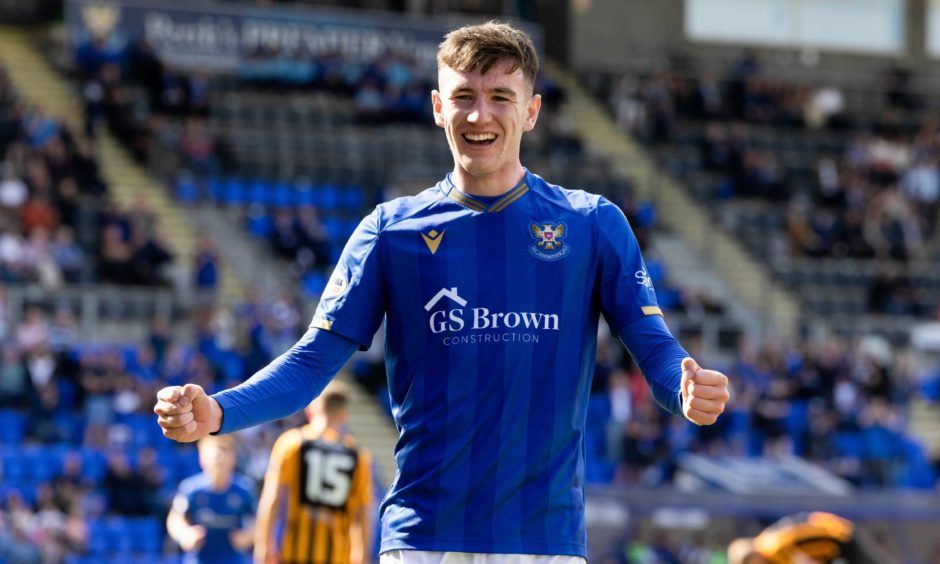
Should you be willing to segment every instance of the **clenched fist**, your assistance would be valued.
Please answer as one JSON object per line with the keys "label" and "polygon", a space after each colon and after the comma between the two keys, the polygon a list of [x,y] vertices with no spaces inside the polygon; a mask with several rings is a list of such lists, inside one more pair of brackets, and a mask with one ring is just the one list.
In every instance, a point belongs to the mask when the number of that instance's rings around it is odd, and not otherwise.
{"label": "clenched fist", "polygon": [[728,389],[728,378],[723,374],[713,370],[707,370],[700,367],[694,359],[686,357],[682,362],[681,392],[682,398],[682,411],[686,418],[698,425],[709,425],[715,422],[722,412],[730,396]]}
{"label": "clenched fist", "polygon": [[222,422],[222,411],[216,400],[208,396],[201,386],[194,384],[187,384],[183,386],[172,386],[163,388],[157,394],[157,402],[153,409],[165,437],[181,442],[194,442],[211,433],[219,430]]}

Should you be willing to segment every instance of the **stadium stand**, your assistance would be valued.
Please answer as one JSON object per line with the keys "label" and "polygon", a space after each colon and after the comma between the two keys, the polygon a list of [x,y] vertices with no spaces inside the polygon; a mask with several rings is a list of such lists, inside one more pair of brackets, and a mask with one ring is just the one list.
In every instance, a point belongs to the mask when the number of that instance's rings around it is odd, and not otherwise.
{"label": "stadium stand", "polygon": [[880,315],[888,337],[895,341],[904,340],[906,322],[935,317],[937,274],[932,266],[938,194],[936,158],[933,146],[937,128],[929,116],[910,107],[917,102],[887,85],[869,85],[869,91],[852,92],[822,83],[799,84],[764,78],[759,60],[750,54],[728,69],[721,81],[708,74],[696,74],[685,60],[682,73],[668,70],[651,75],[593,76],[594,91],[606,101],[616,120],[648,145],[663,168],[682,181],[724,226],[738,234],[753,255],[766,262],[775,275],[803,297],[809,310],[833,323],[839,331],[850,331],[855,320],[868,314]]}
{"label": "stadium stand", "polygon": [[[249,375],[295,341],[345,239],[372,204],[434,180],[449,168],[450,156],[424,111],[428,78],[407,61],[386,60],[370,68],[343,67],[343,60],[311,60],[286,72],[261,53],[236,77],[167,69],[144,42],[124,53],[85,47],[76,54],[77,91],[85,107],[84,132],[70,131],[15,95],[6,77],[0,74],[0,154],[6,155],[0,194],[0,270],[5,284],[59,288],[77,284],[168,285],[154,265],[169,257],[153,226],[160,222],[144,203],[129,210],[109,199],[92,137],[106,127],[168,188],[179,204],[218,212],[270,247],[299,285],[280,297],[250,295],[243,304],[187,309],[153,307],[153,290],[145,290],[147,307],[128,307],[115,315],[153,318],[144,344],[88,341],[71,309],[45,298],[14,302],[0,285],[0,373],[1,557],[30,561],[42,557],[69,562],[175,562],[177,557],[162,528],[167,501],[179,480],[197,471],[194,450],[163,441],[148,411],[156,388],[192,380],[218,390]],[[895,80],[877,96],[761,77],[759,60],[748,56],[721,79],[686,69],[643,76],[586,76],[622,128],[641,139],[662,167],[676,178],[814,311],[847,332],[858,319],[878,315],[891,342],[903,343],[908,320],[933,318],[938,276],[931,264],[936,210],[935,127]],[[794,453],[863,489],[935,490],[937,462],[909,432],[912,400],[940,395],[903,348],[888,354],[878,344],[841,335],[784,342],[753,342],[736,331],[721,351],[708,348],[698,338],[685,341],[691,352],[728,373],[735,391],[728,412],[717,427],[691,429],[657,409],[629,356],[609,334],[602,334],[588,415],[587,478],[590,483],[643,488],[674,484],[685,454],[760,457],[771,460]],[[524,146],[523,162],[553,181],[606,194],[622,205],[646,250],[662,232],[653,203],[638,198],[612,162],[591,152],[564,110],[564,92],[547,79],[542,85],[554,107]],[[676,543],[651,531],[640,531],[627,541],[630,561],[701,561],[720,552],[721,535]],[[728,305],[690,292],[655,258],[647,264],[669,319],[695,320],[696,312],[724,315]],[[219,285],[221,252],[211,238],[202,238],[193,256],[195,287],[211,289]],[[244,437],[247,473],[260,479],[269,445],[288,421]],[[349,368],[382,403],[384,371],[375,347]],[[481,13],[500,12],[486,2],[437,2],[435,6]],[[371,1],[362,7],[402,10],[401,2]]]}

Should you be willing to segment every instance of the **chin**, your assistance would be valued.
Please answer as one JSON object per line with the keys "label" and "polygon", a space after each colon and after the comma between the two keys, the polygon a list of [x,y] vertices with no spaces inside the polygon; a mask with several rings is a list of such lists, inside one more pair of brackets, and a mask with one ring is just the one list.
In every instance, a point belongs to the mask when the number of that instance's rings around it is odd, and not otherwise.
{"label": "chin", "polygon": [[481,162],[477,160],[465,159],[461,163],[461,167],[468,173],[473,176],[483,176],[492,174],[499,169],[498,163],[486,162]]}

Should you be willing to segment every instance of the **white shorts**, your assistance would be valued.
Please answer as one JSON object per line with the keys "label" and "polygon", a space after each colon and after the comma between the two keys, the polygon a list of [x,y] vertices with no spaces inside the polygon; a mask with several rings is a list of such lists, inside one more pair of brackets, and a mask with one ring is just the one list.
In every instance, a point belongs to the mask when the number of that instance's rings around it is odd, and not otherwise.
{"label": "white shorts", "polygon": [[566,555],[562,556],[522,554],[502,554],[428,551],[404,550],[393,550],[380,555],[380,564],[585,564],[586,560],[582,557]]}

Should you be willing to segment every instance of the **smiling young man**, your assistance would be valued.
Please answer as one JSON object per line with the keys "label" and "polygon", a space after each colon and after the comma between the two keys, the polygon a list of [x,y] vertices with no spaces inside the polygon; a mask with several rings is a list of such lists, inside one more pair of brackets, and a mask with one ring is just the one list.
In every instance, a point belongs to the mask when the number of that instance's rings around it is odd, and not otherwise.
{"label": "smiling young man", "polygon": [[399,472],[381,505],[382,563],[576,563],[586,559],[583,439],[588,396],[593,373],[599,317],[602,313],[635,358],[660,406],[697,424],[713,424],[728,399],[726,376],[699,368],[675,340],[664,323],[634,235],[622,211],[602,197],[553,185],[521,166],[521,137],[536,125],[541,103],[533,88],[539,60],[527,34],[507,24],[490,23],[457,29],[447,35],[438,52],[439,89],[431,93],[435,122],[444,129],[454,160],[453,172],[435,186],[419,194],[382,204],[359,225],[340,258],[307,333],[294,347],[242,385],[210,397],[196,385],[161,389],[155,409],[166,436],[183,442],[211,432],[229,432],[298,411],[321,390],[357,347],[367,347],[383,319],[386,326],[386,362],[392,406],[399,434],[395,452]]}

